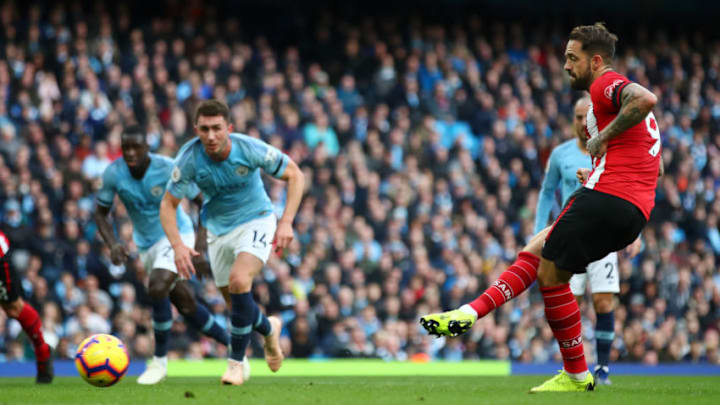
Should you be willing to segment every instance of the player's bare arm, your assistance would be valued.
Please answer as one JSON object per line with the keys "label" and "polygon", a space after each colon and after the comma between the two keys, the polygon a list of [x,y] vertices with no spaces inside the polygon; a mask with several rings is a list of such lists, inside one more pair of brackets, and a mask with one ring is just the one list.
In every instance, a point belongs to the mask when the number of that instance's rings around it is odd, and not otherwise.
{"label": "player's bare arm", "polygon": [[[201,255],[192,257],[193,265],[199,276],[208,278],[211,277],[211,269],[205,255],[207,251],[207,230],[200,220],[198,219],[195,244],[194,249]],[[201,209],[203,204],[203,199],[202,192],[191,201],[197,205],[198,209]]]}
{"label": "player's bare arm", "polygon": [[636,125],[645,119],[657,102],[657,98],[653,93],[641,86],[635,83],[631,83],[622,89],[621,100],[620,102],[621,106],[616,118],[601,131],[598,136],[589,140],[587,147],[589,152],[592,156],[599,157],[605,153],[609,141],[623,132]]}
{"label": "player's bare arm", "polygon": [[175,261],[179,274],[184,278],[189,278],[195,271],[192,260],[192,257],[201,255],[194,249],[186,246],[182,241],[178,227],[176,215],[178,206],[181,201],[170,193],[166,192],[161,202],[160,209],[160,219],[162,227],[174,251],[175,257]]}
{"label": "player's bare arm", "polygon": [[119,265],[127,261],[129,256],[129,252],[125,246],[117,241],[111,224],[108,217],[112,208],[98,205],[94,214],[99,233],[107,246],[111,248],[111,260],[114,265]]}
{"label": "player's bare arm", "polygon": [[305,186],[305,180],[303,172],[294,161],[290,160],[281,178],[288,182],[287,201],[283,215],[279,220],[275,238],[278,248],[285,248],[289,246],[292,241],[294,236],[292,226],[294,219],[299,207],[303,194]]}

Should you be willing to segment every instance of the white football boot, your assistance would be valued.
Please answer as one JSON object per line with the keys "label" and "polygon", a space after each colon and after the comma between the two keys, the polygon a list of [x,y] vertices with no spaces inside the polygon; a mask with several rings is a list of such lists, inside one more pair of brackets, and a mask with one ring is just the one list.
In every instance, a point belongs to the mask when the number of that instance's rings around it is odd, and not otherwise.
{"label": "white football boot", "polygon": [[166,356],[159,358],[155,357],[149,362],[145,371],[138,377],[137,383],[143,385],[153,385],[158,383],[165,379],[167,375],[167,364],[168,360]]}
{"label": "white football boot", "polygon": [[228,365],[226,371],[221,379],[221,383],[225,385],[242,385],[250,376],[250,369],[249,362],[245,356],[243,361],[239,361],[232,359],[228,358]]}

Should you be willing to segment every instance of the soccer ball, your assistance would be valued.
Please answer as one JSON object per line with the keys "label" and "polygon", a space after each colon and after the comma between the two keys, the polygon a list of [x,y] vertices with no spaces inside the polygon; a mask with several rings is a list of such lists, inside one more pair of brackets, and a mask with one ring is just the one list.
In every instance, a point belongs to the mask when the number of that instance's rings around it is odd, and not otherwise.
{"label": "soccer ball", "polygon": [[125,346],[120,339],[114,336],[106,334],[96,334],[85,339],[80,345],[75,357],[75,365],[81,377],[90,384],[99,387],[108,387],[118,382],[126,374],[129,364],[129,358]]}

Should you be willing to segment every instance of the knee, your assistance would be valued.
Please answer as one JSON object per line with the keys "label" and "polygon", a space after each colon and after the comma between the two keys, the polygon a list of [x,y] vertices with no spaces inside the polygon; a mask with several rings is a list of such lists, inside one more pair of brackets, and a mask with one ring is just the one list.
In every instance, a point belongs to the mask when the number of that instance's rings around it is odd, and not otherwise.
{"label": "knee", "polygon": [[251,288],[251,284],[252,280],[251,276],[246,272],[234,272],[230,275],[229,282],[229,291],[236,294],[241,293],[249,292]]}
{"label": "knee", "polygon": [[568,283],[573,274],[571,273],[559,270],[554,264],[554,263],[544,259],[541,259],[541,263],[538,270],[538,282],[541,287],[553,287]]}
{"label": "knee", "polygon": [[593,303],[596,313],[610,313],[613,309],[613,293],[599,293],[597,294],[593,294]]}
{"label": "knee", "polygon": [[538,283],[540,287],[547,287],[556,285],[556,278],[554,272],[555,269],[549,266],[546,266],[541,264],[538,270],[537,277]]}
{"label": "knee", "polygon": [[185,284],[179,282],[170,294],[170,299],[171,301],[182,315],[186,317],[194,315],[196,311],[196,302],[192,294]]}
{"label": "knee", "polygon": [[184,299],[177,302],[173,302],[179,313],[185,317],[192,316],[196,311],[196,306],[194,300],[190,299]]}
{"label": "knee", "polygon": [[8,317],[13,318],[18,318],[24,306],[24,302],[20,299],[15,300],[15,301],[7,303],[2,303],[2,306]]}
{"label": "knee", "polygon": [[541,257],[542,251],[542,247],[545,239],[551,227],[548,227],[538,232],[522,250],[523,252],[527,252],[532,254],[538,257]]}
{"label": "knee", "polygon": [[163,283],[157,282],[152,282],[152,279],[148,288],[148,293],[152,300],[160,300],[166,298],[168,294],[167,289]]}

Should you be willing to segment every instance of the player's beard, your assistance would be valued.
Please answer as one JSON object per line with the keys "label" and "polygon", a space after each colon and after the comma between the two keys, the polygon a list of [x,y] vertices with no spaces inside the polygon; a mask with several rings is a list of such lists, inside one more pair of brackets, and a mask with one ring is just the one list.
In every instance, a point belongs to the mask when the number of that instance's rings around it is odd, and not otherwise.
{"label": "player's beard", "polygon": [[576,75],[575,77],[571,76],[570,85],[573,90],[589,90],[591,82],[592,76],[591,72],[589,70],[583,75]]}

